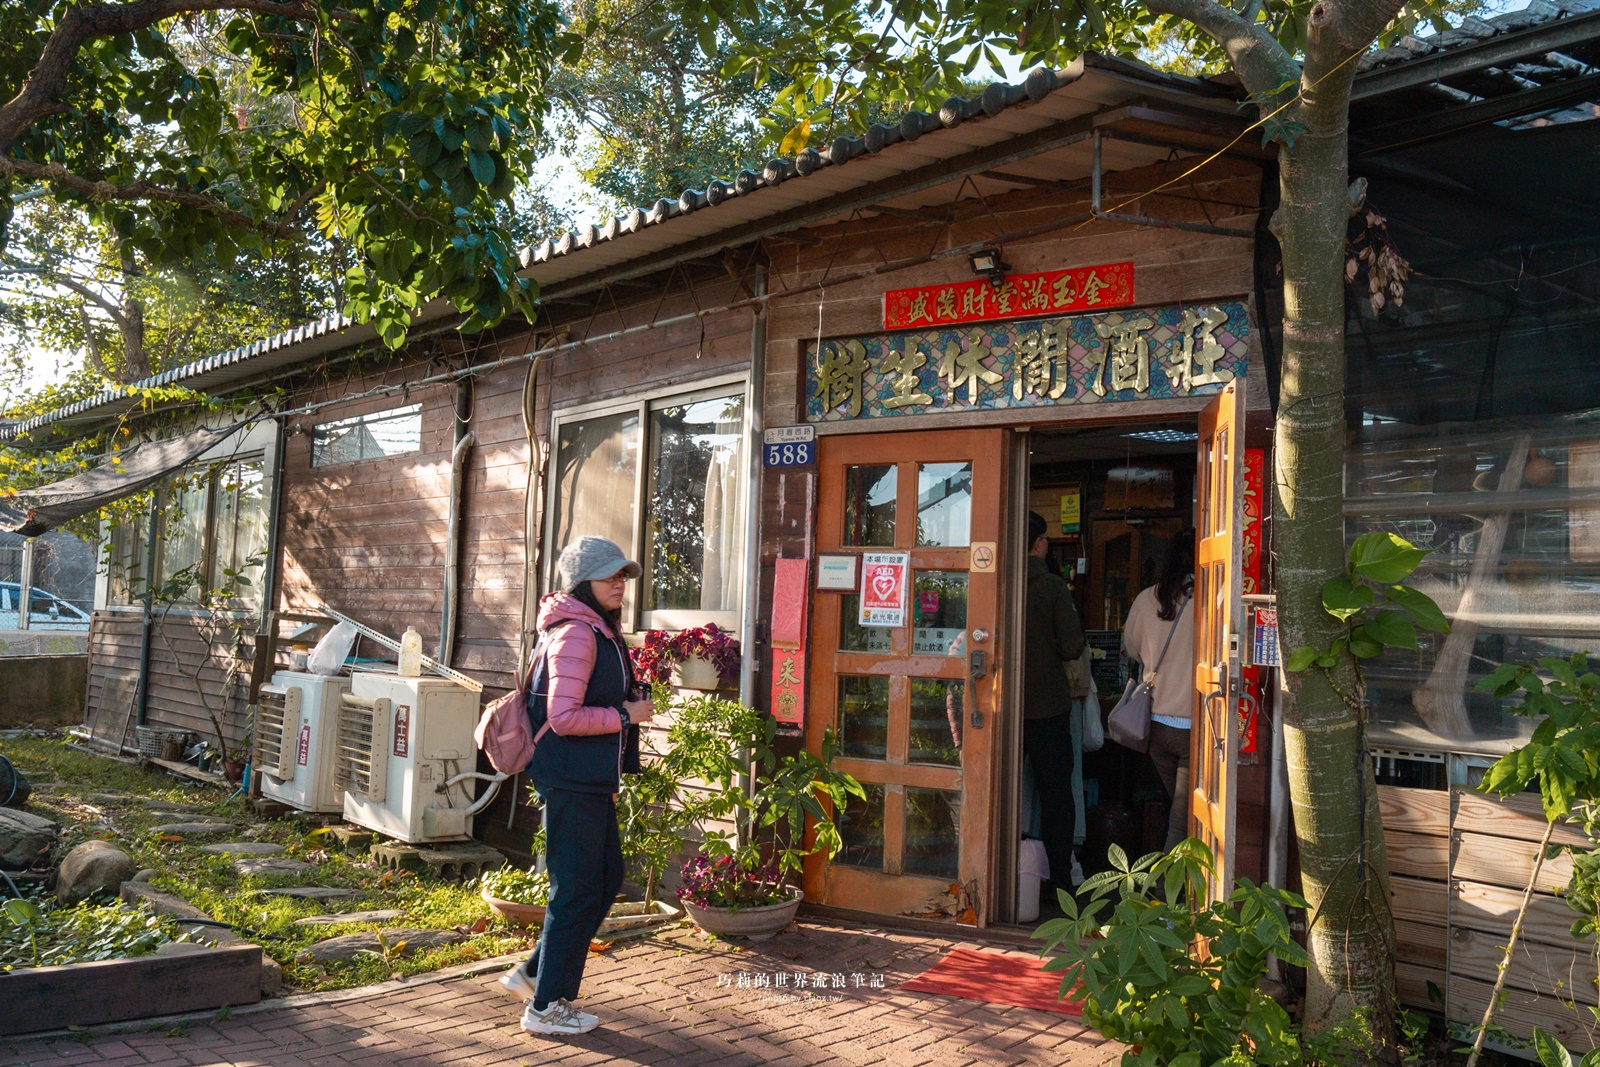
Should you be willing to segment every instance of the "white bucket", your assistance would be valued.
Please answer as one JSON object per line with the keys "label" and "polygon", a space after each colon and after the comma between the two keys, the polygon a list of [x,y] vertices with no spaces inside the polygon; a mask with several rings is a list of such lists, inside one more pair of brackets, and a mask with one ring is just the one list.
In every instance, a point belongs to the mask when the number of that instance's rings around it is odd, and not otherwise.
{"label": "white bucket", "polygon": [[1026,839],[1020,842],[1018,857],[1017,922],[1031,922],[1038,919],[1040,908],[1041,881],[1049,875],[1049,864],[1047,855],[1042,841]]}

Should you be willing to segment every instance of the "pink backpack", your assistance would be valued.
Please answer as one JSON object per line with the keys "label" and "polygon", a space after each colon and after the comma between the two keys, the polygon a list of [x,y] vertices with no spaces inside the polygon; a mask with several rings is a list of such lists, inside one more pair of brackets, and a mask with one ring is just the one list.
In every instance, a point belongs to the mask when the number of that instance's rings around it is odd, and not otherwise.
{"label": "pink backpack", "polygon": [[484,751],[495,771],[506,776],[518,774],[525,770],[533,756],[537,743],[551,727],[548,721],[534,734],[528,708],[528,691],[539,662],[543,659],[548,641],[547,633],[541,639],[517,688],[486,705],[482,713],[474,735],[477,746]]}

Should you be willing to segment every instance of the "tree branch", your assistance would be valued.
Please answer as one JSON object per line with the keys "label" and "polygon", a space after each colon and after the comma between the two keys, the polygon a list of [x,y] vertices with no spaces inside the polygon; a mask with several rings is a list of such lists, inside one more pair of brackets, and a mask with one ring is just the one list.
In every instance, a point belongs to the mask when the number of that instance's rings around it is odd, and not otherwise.
{"label": "tree branch", "polygon": [[[172,189],[146,181],[140,181],[121,186],[108,182],[90,180],[74,174],[59,164],[41,164],[0,155],[0,176],[17,175],[54,184],[94,200],[158,201],[191,206],[231,223],[284,239],[293,235],[293,227],[288,224],[292,216],[287,216],[275,222],[257,219],[225,207],[203,194]],[[297,211],[308,198],[303,196],[292,205]]]}
{"label": "tree branch", "polygon": [[1145,0],[1145,6],[1153,12],[1175,16],[1191,23],[1216,40],[1228,54],[1235,70],[1253,95],[1263,98],[1288,82],[1297,82],[1301,74],[1300,66],[1265,28],[1212,0]]}
{"label": "tree branch", "polygon": [[[314,21],[318,13],[315,4],[296,0],[144,0],[136,3],[109,3],[70,6],[47,40],[38,61],[15,96],[0,108],[0,156],[9,151],[29,128],[42,119],[68,110],[62,99],[79,49],[91,39],[122,35],[152,26],[175,16],[216,11],[252,11],[298,21]],[[339,21],[361,21],[353,13],[341,10],[331,16]]]}

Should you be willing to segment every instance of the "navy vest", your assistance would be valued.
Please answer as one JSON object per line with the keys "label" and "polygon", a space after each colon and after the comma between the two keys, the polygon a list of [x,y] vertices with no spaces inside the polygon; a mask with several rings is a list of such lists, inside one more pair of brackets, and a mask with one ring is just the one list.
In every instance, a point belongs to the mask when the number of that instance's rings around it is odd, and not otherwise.
{"label": "navy vest", "polygon": [[[540,793],[553,788],[580,792],[608,794],[618,792],[627,731],[588,736],[562,736],[552,729],[539,741],[526,772]],[[596,644],[596,657],[583,700],[584,706],[611,707],[621,711],[628,697],[631,673],[618,644],[591,624]],[[528,708],[536,736],[548,719],[547,704],[548,672],[546,659],[542,658],[531,681]]]}

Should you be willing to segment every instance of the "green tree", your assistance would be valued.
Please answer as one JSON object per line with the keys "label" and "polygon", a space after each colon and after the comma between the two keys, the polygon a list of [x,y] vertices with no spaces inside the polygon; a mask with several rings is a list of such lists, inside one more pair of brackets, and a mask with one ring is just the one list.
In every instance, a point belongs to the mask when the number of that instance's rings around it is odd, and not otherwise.
{"label": "green tree", "polygon": [[651,0],[576,0],[568,14],[585,41],[581,59],[558,69],[552,79],[552,93],[558,104],[551,127],[565,148],[578,151],[579,174],[599,197],[598,207],[608,212],[672,197],[714,175],[729,177],[746,167],[760,168],[767,134],[760,121],[766,115],[780,86],[771,79],[758,86],[749,74],[723,71],[738,42],[772,39],[780,31],[762,21],[739,17],[734,33],[714,26],[708,35],[662,31],[672,26],[655,21]]}
{"label": "green tree", "polygon": [[41,195],[76,206],[156,270],[212,257],[227,268],[241,251],[259,255],[307,224],[350,250],[352,264],[344,280],[349,310],[394,346],[403,340],[416,307],[436,295],[451,299],[473,329],[495,324],[510,310],[532,313],[532,285],[517,277],[518,261],[501,213],[534,161],[550,71],[561,57],[576,58],[581,41],[566,29],[554,3],[511,0],[284,0],[144,0],[79,4],[56,0],[21,0],[0,12],[0,243],[9,235],[16,201]]}
{"label": "green tree", "polygon": [[326,241],[278,242],[271,256],[241,258],[224,267],[206,248],[194,261],[157,266],[118,234],[94,221],[72,204],[39,198],[19,204],[11,225],[11,239],[0,257],[0,354],[20,381],[27,363],[39,350],[80,354],[97,390],[103,378],[125,383],[145,379],[168,368],[241,345],[334,310],[338,294]]}

